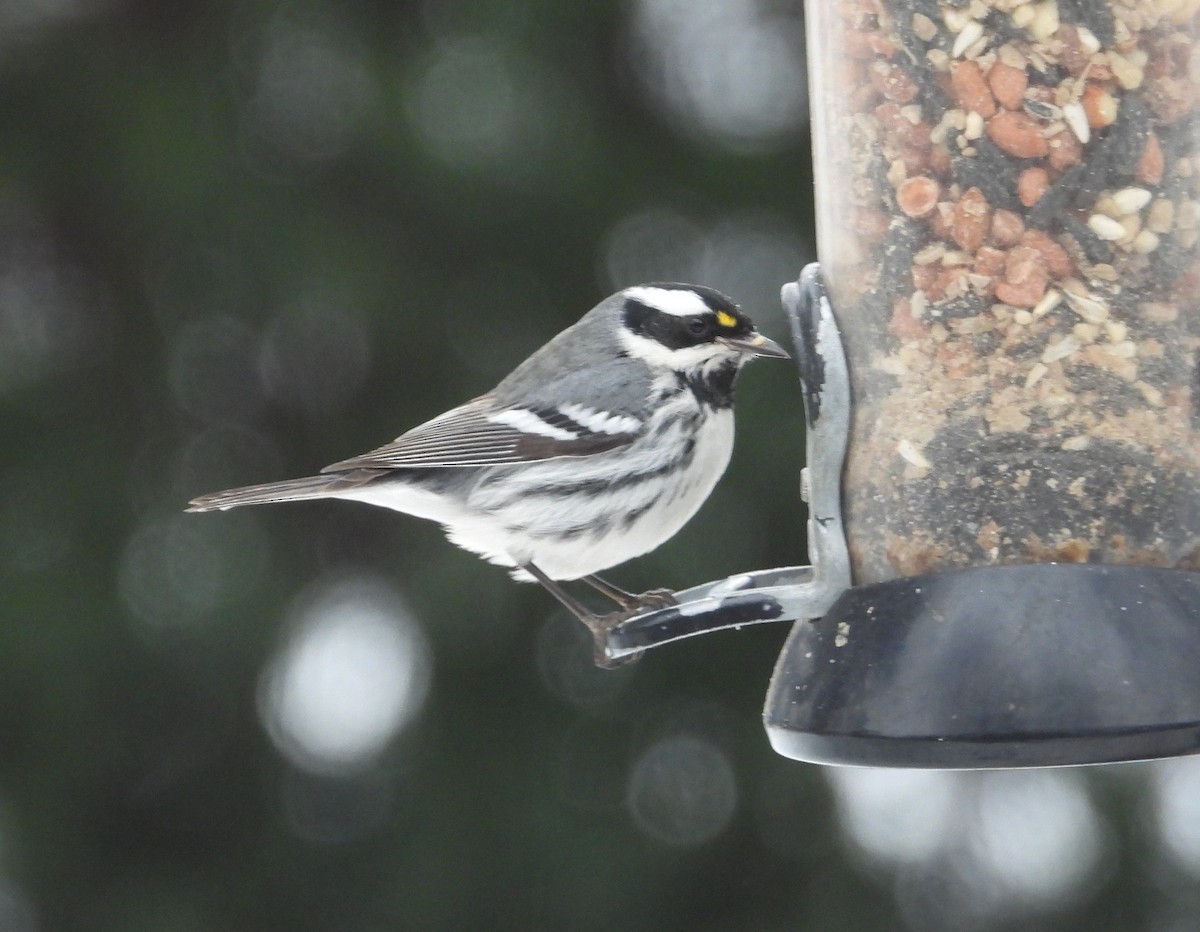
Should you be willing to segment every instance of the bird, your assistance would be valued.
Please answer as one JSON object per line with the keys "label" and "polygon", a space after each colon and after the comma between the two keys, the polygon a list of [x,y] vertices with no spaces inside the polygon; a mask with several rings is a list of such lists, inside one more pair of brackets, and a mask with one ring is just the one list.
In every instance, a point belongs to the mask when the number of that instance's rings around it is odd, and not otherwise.
{"label": "bird", "polygon": [[[703,504],[726,469],[733,448],[735,382],[745,363],[756,356],[789,358],[782,346],[762,334],[733,300],[710,287],[672,282],[656,282],[627,287],[608,297],[526,359],[490,391],[417,426],[375,450],[328,465],[316,475],[230,489],[196,497],[185,510],[198,513],[266,503],[334,498],[364,502],[439,523],[452,543],[510,571],[517,581],[536,581],[591,630],[598,666],[616,666],[604,653],[605,637],[614,626],[639,612],[676,603],[669,589],[630,594],[596,574],[651,551],[676,534]],[[611,613],[594,613],[563,584],[580,579],[619,607]]]}

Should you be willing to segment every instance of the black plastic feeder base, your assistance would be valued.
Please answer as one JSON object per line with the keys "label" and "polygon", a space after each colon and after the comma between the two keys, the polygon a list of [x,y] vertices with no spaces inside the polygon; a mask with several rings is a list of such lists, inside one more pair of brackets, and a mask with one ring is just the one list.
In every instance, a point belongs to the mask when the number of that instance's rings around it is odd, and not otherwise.
{"label": "black plastic feeder base", "polygon": [[766,701],[765,723],[773,747],[786,757],[826,764],[954,769],[1009,768],[1086,764],[1170,757],[1200,752],[1200,573],[1154,568],[1081,564],[1038,564],[961,570],[847,589],[823,619],[795,624],[775,669]]}

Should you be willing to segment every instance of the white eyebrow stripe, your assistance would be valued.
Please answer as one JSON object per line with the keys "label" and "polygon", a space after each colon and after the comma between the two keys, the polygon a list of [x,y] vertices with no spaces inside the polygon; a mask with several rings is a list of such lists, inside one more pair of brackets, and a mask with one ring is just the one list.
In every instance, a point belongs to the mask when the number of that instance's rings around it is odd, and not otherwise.
{"label": "white eyebrow stripe", "polygon": [[641,428],[642,422],[636,418],[625,415],[617,415],[589,408],[576,404],[568,404],[557,407],[559,412],[592,433],[601,433],[611,435],[632,433]]}
{"label": "white eyebrow stripe", "polygon": [[572,432],[548,423],[535,413],[526,409],[514,408],[494,413],[487,416],[487,420],[491,422],[510,426],[524,433],[543,436],[558,440],[578,440],[578,435]]}
{"label": "white eyebrow stripe", "polygon": [[677,316],[687,316],[713,313],[711,309],[697,293],[689,289],[671,289],[643,286],[635,286],[625,290],[626,296],[665,313]]}

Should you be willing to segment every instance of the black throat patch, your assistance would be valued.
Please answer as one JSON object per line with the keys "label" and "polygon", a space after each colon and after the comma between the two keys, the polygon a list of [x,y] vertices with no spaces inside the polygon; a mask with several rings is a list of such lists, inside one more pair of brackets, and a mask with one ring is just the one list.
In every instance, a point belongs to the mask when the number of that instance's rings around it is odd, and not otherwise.
{"label": "black throat patch", "polygon": [[734,360],[726,364],[699,372],[676,372],[676,378],[679,386],[690,390],[701,405],[716,410],[731,408],[734,402],[734,394],[736,379],[741,368]]}

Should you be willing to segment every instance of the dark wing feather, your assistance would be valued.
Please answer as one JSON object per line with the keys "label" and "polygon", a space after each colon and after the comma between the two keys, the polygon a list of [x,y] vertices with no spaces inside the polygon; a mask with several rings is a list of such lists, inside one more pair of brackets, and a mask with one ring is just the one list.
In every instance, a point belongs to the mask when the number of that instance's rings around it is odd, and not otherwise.
{"label": "dark wing feather", "polygon": [[[587,456],[624,446],[640,434],[641,429],[617,433],[590,429],[557,410],[534,410],[517,406],[498,405],[491,396],[483,396],[416,427],[380,448],[326,467],[321,472],[334,472],[362,468],[442,468],[513,464],[569,456]],[[556,436],[520,429],[520,419],[516,425],[492,419],[507,411],[533,418]]]}

